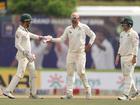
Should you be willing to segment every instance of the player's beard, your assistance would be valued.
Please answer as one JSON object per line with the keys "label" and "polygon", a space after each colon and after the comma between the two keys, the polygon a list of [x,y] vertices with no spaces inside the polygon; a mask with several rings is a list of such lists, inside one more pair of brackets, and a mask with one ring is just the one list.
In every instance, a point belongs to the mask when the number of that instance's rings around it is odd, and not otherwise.
{"label": "player's beard", "polygon": [[30,27],[30,21],[26,21],[28,22],[25,22],[25,25],[27,29]]}
{"label": "player's beard", "polygon": [[30,26],[30,24],[27,24],[26,27],[29,28]]}
{"label": "player's beard", "polygon": [[78,25],[78,21],[76,20],[71,20],[73,26],[76,27]]}
{"label": "player's beard", "polygon": [[128,32],[126,31],[130,30],[130,27],[122,27],[123,31],[124,31]]}

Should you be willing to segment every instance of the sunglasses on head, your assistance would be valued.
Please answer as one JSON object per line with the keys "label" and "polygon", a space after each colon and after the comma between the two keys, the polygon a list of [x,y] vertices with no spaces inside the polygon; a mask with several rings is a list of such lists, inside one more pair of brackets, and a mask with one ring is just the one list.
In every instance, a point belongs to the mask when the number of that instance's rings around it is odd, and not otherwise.
{"label": "sunglasses on head", "polygon": [[71,17],[71,19],[78,19],[78,17]]}

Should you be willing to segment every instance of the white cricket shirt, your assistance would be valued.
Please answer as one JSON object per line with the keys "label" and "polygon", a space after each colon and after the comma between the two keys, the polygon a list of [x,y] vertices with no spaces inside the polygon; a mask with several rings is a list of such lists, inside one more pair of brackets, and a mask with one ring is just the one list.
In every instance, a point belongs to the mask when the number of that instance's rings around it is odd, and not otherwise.
{"label": "white cricket shirt", "polygon": [[71,53],[81,53],[85,51],[85,47],[86,37],[87,34],[90,38],[89,44],[90,43],[92,45],[94,41],[96,36],[94,32],[85,24],[79,23],[77,27],[73,28],[72,25],[68,26],[65,30],[63,34],[60,38],[53,38],[52,41],[55,42],[62,42],[60,41],[64,42],[68,37],[69,43],[69,47],[68,52]]}
{"label": "white cricket shirt", "polygon": [[24,57],[23,52],[24,51],[29,51],[30,54],[31,52],[31,45],[30,38],[37,39],[39,38],[39,36],[31,33],[26,29],[22,26],[20,25],[17,30],[15,36],[15,47],[16,47],[18,51],[17,52],[17,57]]}
{"label": "white cricket shirt", "polygon": [[121,56],[136,55],[137,57],[138,52],[139,38],[139,37],[136,31],[135,32],[132,28],[127,32],[123,31],[122,33],[121,31],[120,38],[120,46],[118,52],[118,54],[122,55]]}

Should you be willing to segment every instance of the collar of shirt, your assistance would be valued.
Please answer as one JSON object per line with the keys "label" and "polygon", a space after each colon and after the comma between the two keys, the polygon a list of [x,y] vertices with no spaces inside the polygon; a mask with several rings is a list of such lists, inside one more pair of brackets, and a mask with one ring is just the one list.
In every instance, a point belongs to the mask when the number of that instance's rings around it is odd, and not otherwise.
{"label": "collar of shirt", "polygon": [[126,32],[124,30],[124,33],[128,34],[134,29],[132,28]]}
{"label": "collar of shirt", "polygon": [[[82,27],[82,23],[80,22],[79,22],[76,28],[81,28]],[[72,30],[73,28],[73,26],[71,25]]]}
{"label": "collar of shirt", "polygon": [[19,27],[19,28],[27,32],[28,32],[28,29],[24,28],[21,24]]}

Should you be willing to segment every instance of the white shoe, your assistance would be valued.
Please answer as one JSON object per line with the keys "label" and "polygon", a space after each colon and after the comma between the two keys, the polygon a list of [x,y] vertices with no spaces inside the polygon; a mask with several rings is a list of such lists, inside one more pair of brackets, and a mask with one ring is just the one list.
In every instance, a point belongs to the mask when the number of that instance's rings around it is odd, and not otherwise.
{"label": "white shoe", "polygon": [[3,95],[11,99],[15,99],[15,96],[12,95],[11,92],[5,90],[4,92],[3,90]]}
{"label": "white shoe", "polygon": [[72,99],[73,95],[64,95],[66,96],[61,96],[60,99]]}
{"label": "white shoe", "polygon": [[130,96],[131,100],[136,99],[136,97],[140,95],[140,94],[137,90],[137,92],[133,94]]}
{"label": "white shoe", "polygon": [[31,92],[29,98],[34,99],[43,99],[43,97],[39,97],[38,95],[32,95]]}
{"label": "white shoe", "polygon": [[3,91],[1,87],[0,88],[0,97],[3,93]]}
{"label": "white shoe", "polygon": [[87,92],[86,93],[85,99],[86,98],[87,99],[91,99],[92,95],[91,92],[91,88],[89,88]]}
{"label": "white shoe", "polygon": [[129,99],[130,101],[129,96],[125,95],[123,95],[119,97],[118,96],[118,100],[129,101]]}

